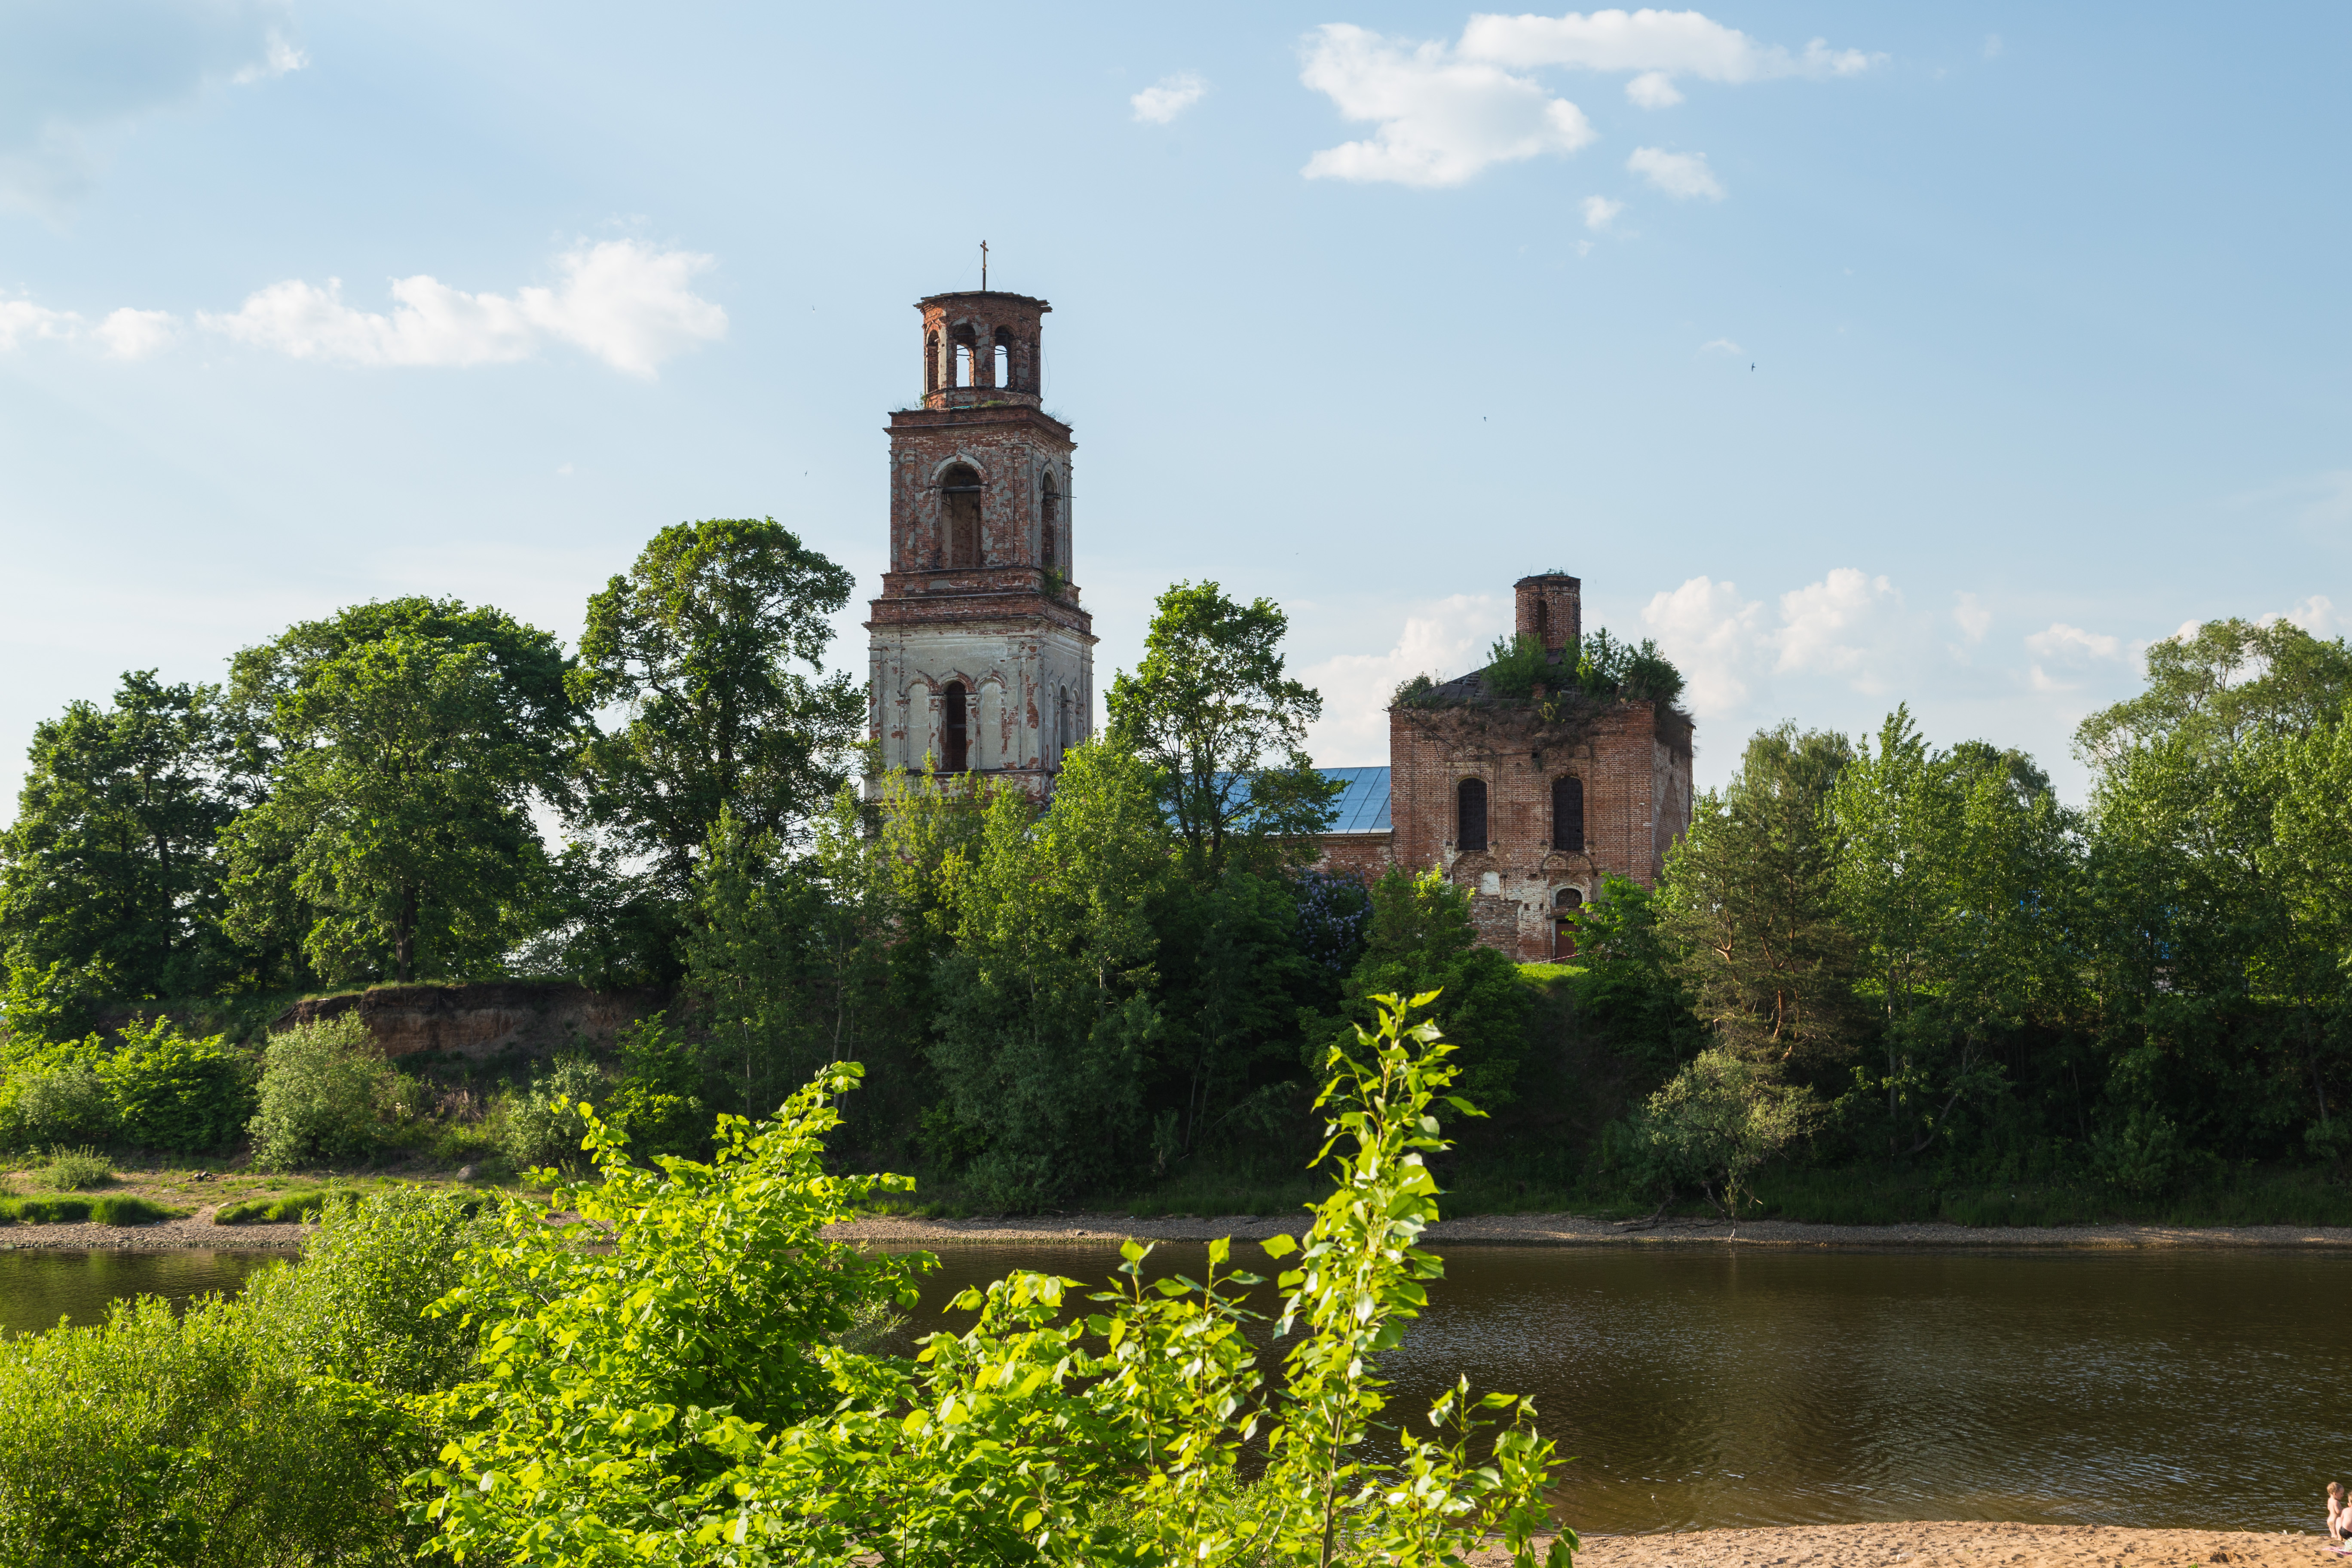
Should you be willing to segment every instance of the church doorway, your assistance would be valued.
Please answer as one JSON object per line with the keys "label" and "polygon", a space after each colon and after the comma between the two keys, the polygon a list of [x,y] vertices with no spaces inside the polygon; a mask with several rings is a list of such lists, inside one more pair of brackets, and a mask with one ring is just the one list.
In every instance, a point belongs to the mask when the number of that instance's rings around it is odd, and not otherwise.
{"label": "church doorway", "polygon": [[1566,962],[1576,957],[1575,916],[1583,900],[1582,893],[1575,888],[1563,888],[1555,895],[1553,925],[1554,929],[1552,957],[1555,962]]}

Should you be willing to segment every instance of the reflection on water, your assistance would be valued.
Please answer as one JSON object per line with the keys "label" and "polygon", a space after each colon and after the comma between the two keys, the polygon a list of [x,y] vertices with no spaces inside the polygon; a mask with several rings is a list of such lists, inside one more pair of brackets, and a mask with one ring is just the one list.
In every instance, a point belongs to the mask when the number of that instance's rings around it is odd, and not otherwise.
{"label": "reflection on water", "polygon": [[256,1268],[287,1258],[287,1254],[194,1250],[153,1251],[70,1251],[26,1248],[0,1252],[0,1331],[23,1332],[54,1328],[63,1319],[79,1326],[102,1321],[110,1301],[141,1294],[159,1294],[178,1303],[205,1291],[235,1291]]}
{"label": "reflection on water", "polygon": [[[2315,1528],[2325,1482],[2352,1468],[2352,1349],[2336,1338],[2352,1258],[2312,1252],[1979,1253],[1454,1247],[1422,1321],[1388,1361],[1399,1415],[1414,1415],[1461,1372],[1474,1385],[1534,1394],[1546,1430],[1572,1456],[1558,1500],[1563,1519],[1594,1532],[1891,1520],[1970,1519],[2261,1530]],[[1092,1282],[1117,1267],[1113,1247],[946,1247],[912,1329],[928,1332],[953,1291],[1018,1268],[1048,1269]],[[1154,1259],[1198,1276],[1202,1247],[1162,1247]]]}

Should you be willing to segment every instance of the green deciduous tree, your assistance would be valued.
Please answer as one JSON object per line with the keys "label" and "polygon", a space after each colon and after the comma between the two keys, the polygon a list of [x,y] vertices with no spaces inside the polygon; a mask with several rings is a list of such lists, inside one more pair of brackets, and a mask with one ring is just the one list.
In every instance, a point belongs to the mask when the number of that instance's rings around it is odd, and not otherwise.
{"label": "green deciduous tree", "polygon": [[1695,800],[1692,827],[1670,854],[1660,898],[1664,932],[1680,952],[1679,968],[1693,994],[1696,1010],[1727,1045],[1748,1054],[1811,1064],[1835,1059],[1853,1049],[1858,1022],[1853,992],[1856,949],[1836,905],[1837,838],[1825,813],[1832,788],[1853,753],[1843,736],[1784,725],[1751,737],[1738,771],[1722,791],[1706,791]]}
{"label": "green deciduous tree", "polygon": [[[101,1001],[201,994],[226,980],[237,959],[217,928],[222,906],[216,837],[235,815],[229,776],[232,759],[215,687],[160,684],[152,671],[127,672],[110,709],[76,701],[60,717],[37,724],[15,823],[0,835],[0,957],[24,995],[46,991],[59,1011],[38,1032],[64,1038],[88,1030],[92,1005]],[[11,1006],[11,1028],[28,1023]]]}
{"label": "green deciduous tree", "polygon": [[1321,714],[1321,699],[1313,689],[1286,677],[1280,646],[1288,624],[1281,608],[1264,597],[1244,605],[1212,583],[1180,583],[1160,595],[1139,668],[1118,674],[1107,700],[1113,738],[1159,770],[1159,791],[1193,874],[1212,881],[1237,851],[1252,863],[1310,857],[1305,840],[1328,826],[1339,786],[1316,770],[1302,747],[1307,726]]}
{"label": "green deciduous tree", "polygon": [[564,769],[585,723],[564,687],[565,661],[555,640],[493,609],[414,598],[353,607],[326,620],[303,624],[236,658],[234,693],[265,739],[268,792],[223,837],[231,859],[229,930],[257,943],[293,931],[310,967],[329,979],[453,974],[493,966],[533,927],[547,863],[530,807],[565,799]]}
{"label": "green deciduous tree", "polygon": [[1668,1183],[1696,1184],[1735,1227],[1740,1212],[1752,1202],[1751,1180],[1760,1166],[1787,1151],[1821,1121],[1823,1109],[1809,1089],[1783,1082],[1778,1062],[1761,1061],[1721,1047],[1706,1049],[1685,1064],[1644,1105],[1636,1131]]}
{"label": "green deciduous tree", "polygon": [[796,847],[842,781],[844,760],[864,730],[865,698],[847,674],[823,675],[823,658],[834,632],[828,617],[848,602],[852,574],[771,519],[683,522],[658,532],[625,576],[615,575],[590,602],[572,689],[585,703],[624,706],[627,719],[618,729],[593,740],[584,752],[586,819],[652,864],[652,896],[677,902],[688,898],[692,865],[728,810],[750,831]]}

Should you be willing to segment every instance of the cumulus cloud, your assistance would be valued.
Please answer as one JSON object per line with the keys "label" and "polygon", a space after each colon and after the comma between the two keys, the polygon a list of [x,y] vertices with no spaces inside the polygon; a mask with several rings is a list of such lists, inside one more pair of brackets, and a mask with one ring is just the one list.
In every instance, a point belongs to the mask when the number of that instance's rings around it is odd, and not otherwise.
{"label": "cumulus cloud", "polygon": [[1717,338],[1701,345],[1700,353],[1717,353],[1734,359],[1743,357],[1745,351],[1735,341],[1725,338]]}
{"label": "cumulus cloud", "polygon": [[1703,196],[1720,202],[1728,194],[1706,164],[1705,153],[1677,154],[1657,148],[1644,147],[1636,149],[1627,161],[1627,170],[1644,177],[1656,188],[1677,200]]}
{"label": "cumulus cloud", "polygon": [[148,357],[167,346],[175,334],[177,321],[169,312],[122,308],[110,312],[91,333],[111,357],[133,361]]}
{"label": "cumulus cloud", "polygon": [[77,313],[50,310],[22,300],[0,300],[0,351],[14,351],[26,341],[68,340],[78,336],[84,323]]}
{"label": "cumulus cloud", "polygon": [[2284,622],[2291,623],[2315,637],[2328,637],[2341,624],[2330,598],[2325,595],[2311,595],[2285,612],[2273,612],[2257,617],[2259,625],[2269,626]]}
{"label": "cumulus cloud", "polygon": [[2124,650],[2120,639],[2113,636],[2093,632],[2061,622],[2053,622],[2046,630],[2026,636],[2022,640],[2029,650],[2044,658],[2059,658],[2113,659]]}
{"label": "cumulus cloud", "polygon": [[1634,77],[1626,84],[1626,98],[1638,107],[1653,110],[1672,107],[1684,101],[1684,96],[1675,86],[1671,76],[1662,71],[1647,71]]}
{"label": "cumulus cloud", "polygon": [[1688,702],[1694,714],[1706,719],[1735,711],[1747,701],[1759,649],[1766,644],[1762,603],[1743,598],[1734,584],[1699,576],[1687,580],[1676,589],[1654,595],[1641,613],[1644,628],[1685,674]]}
{"label": "cumulus cloud", "polygon": [[1587,196],[1581,204],[1584,223],[1588,229],[1598,231],[1607,230],[1624,208],[1624,203],[1595,195]]}
{"label": "cumulus cloud", "polygon": [[1780,78],[1825,79],[1857,75],[1886,58],[1851,48],[1833,49],[1818,37],[1794,54],[1784,47],[1765,45],[1696,11],[1612,10],[1558,16],[1474,15],[1462,37],[1462,55],[1521,68],[1553,65],[1606,72],[1633,71],[1669,79],[1677,74],[1729,85]]}
{"label": "cumulus cloud", "polygon": [[1822,581],[1780,595],[1781,626],[1776,636],[1778,670],[1832,674],[1850,679],[1859,690],[1884,690],[1889,674],[1878,655],[1902,630],[1902,596],[1885,574],[1873,577],[1851,567],[1830,571]]}
{"label": "cumulus cloud", "polygon": [[1582,110],[1566,99],[1551,97],[1534,80],[1491,65],[1459,58],[1442,43],[1408,44],[1346,24],[1328,24],[1310,37],[1301,80],[1331,100],[1345,120],[1376,125],[1373,136],[1315,153],[1303,170],[1306,176],[1433,187],[1461,184],[1495,163],[1576,152],[1596,137]]}
{"label": "cumulus cloud", "polygon": [[530,357],[550,342],[568,342],[627,373],[650,377],[664,360],[724,336],[728,323],[722,308],[693,292],[690,280],[714,264],[710,257],[622,239],[578,247],[555,258],[561,280],[554,288],[522,287],[512,296],[462,291],[425,274],[394,280],[389,288],[396,306],[388,313],[373,313],[343,301],[341,280],[331,278],[323,288],[295,279],[254,292],[234,313],[199,313],[200,325],[236,341],[300,358],[363,365],[459,366],[510,362]]}
{"label": "cumulus cloud", "polygon": [[1508,627],[1510,611],[1503,602],[1491,596],[1462,595],[1413,607],[1391,649],[1380,654],[1338,656],[1305,668],[1300,676],[1324,698],[1323,716],[1309,731],[1310,752],[1326,766],[1381,765],[1389,762],[1387,707],[1397,687],[1419,673],[1446,679],[1483,664],[1486,648]]}
{"label": "cumulus cloud", "polygon": [[1980,643],[1986,635],[1992,619],[1991,612],[1981,604],[1974,594],[1963,592],[1958,595],[1953,616],[1969,643]]}
{"label": "cumulus cloud", "polygon": [[287,0],[119,0],[107,5],[61,4],[0,5],[0,206],[59,219],[89,191],[121,142],[154,113],[195,100],[210,89],[249,85],[302,68],[307,58],[296,43]]}
{"label": "cumulus cloud", "polygon": [[1207,90],[1207,83],[1197,75],[1190,72],[1181,72],[1165,77],[1152,86],[1131,96],[1130,104],[1136,121],[1166,125],[1200,100]]}

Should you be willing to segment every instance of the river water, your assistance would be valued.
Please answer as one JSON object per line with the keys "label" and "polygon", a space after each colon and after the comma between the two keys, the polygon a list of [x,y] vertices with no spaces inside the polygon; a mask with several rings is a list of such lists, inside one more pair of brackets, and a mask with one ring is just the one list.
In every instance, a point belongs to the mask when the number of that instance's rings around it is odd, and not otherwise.
{"label": "river water", "polygon": [[[2352,1278],[2352,1257],[2315,1251],[1966,1251],[1455,1246],[1423,1316],[1387,1363],[1396,1415],[1412,1416],[1454,1377],[1536,1397],[1543,1428],[1571,1456],[1557,1501],[1562,1518],[1591,1532],[1867,1521],[1969,1519],[2257,1530],[2314,1529],[2326,1480],[2352,1478],[2352,1347],[2337,1337]],[[18,1331],[98,1319],[113,1295],[231,1289],[269,1258],[233,1253],[50,1253],[0,1251],[0,1326]],[[906,1337],[964,1321],[941,1310],[958,1290],[1024,1267],[1100,1281],[1118,1262],[1109,1246],[946,1246]],[[1161,1247],[1153,1265],[1198,1274],[1204,1248]]]}

